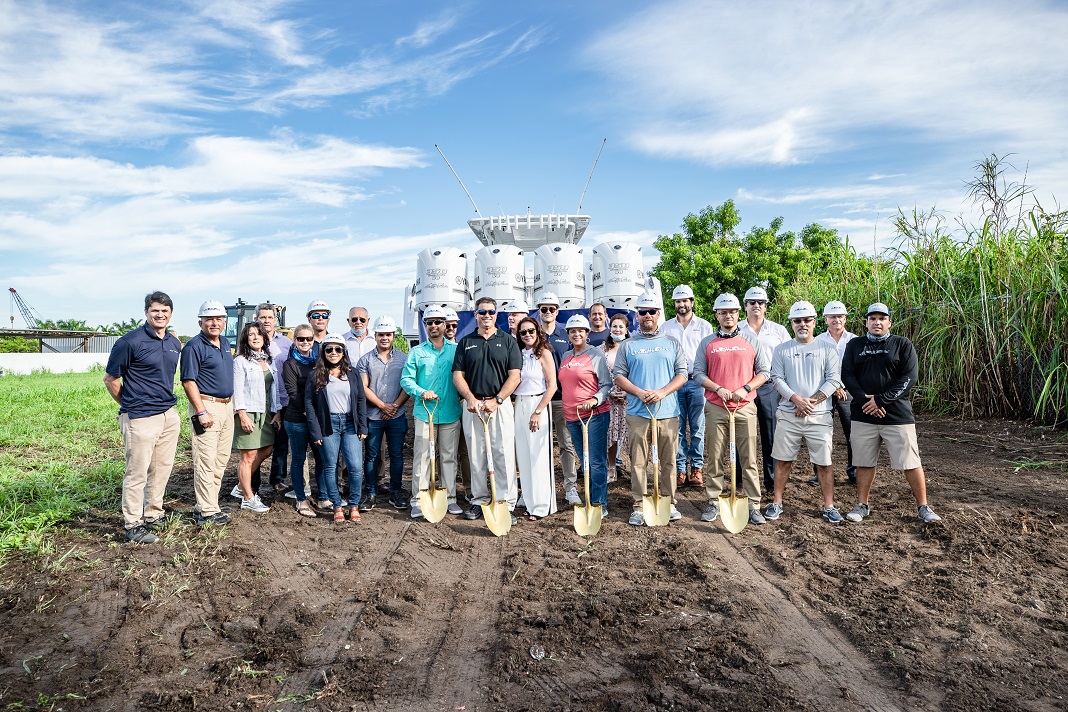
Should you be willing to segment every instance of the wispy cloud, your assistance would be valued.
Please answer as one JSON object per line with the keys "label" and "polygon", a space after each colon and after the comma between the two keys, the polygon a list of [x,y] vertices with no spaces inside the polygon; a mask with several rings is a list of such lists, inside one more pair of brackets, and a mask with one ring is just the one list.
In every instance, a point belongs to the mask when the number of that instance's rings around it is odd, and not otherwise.
{"label": "wispy cloud", "polygon": [[303,40],[300,34],[300,24],[294,21],[279,18],[279,12],[286,6],[293,3],[283,0],[202,0],[197,2],[202,16],[217,22],[224,28],[248,35],[255,40],[263,41],[267,50],[283,63],[300,67],[308,67],[318,62],[318,58],[303,52]]}
{"label": "wispy cloud", "polygon": [[435,19],[423,22],[418,25],[414,32],[395,41],[396,46],[401,47],[408,45],[418,48],[422,48],[431,44],[455,26],[458,20],[458,16],[454,14],[448,14]]}

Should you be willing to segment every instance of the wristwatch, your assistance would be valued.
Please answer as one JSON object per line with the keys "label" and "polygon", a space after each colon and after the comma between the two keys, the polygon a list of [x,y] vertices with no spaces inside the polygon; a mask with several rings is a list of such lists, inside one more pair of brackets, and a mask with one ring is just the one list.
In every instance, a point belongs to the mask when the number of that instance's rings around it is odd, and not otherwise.
{"label": "wristwatch", "polygon": [[536,409],[534,412],[534,414],[539,416],[541,415],[543,411],[540,409]]}
{"label": "wristwatch", "polygon": [[748,393],[752,391],[753,390],[751,386],[747,383],[748,384],[743,385],[743,389]]}
{"label": "wristwatch", "polygon": [[503,404],[504,400],[503,398],[498,395],[496,396],[495,397],[496,403],[499,405]]}

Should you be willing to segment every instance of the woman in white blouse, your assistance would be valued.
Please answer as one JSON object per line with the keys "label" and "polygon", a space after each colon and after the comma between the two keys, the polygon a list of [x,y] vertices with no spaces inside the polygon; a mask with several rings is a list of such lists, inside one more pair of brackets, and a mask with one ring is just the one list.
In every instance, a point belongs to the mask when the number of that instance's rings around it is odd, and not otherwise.
{"label": "woman in white blouse", "polygon": [[266,331],[257,321],[245,325],[239,336],[236,356],[233,360],[234,380],[234,397],[233,401],[235,422],[233,447],[240,451],[241,459],[238,468],[238,484],[232,493],[242,499],[241,508],[260,513],[268,511],[269,507],[262,502],[252,484],[252,474],[272,452],[275,428],[281,425],[278,391],[274,386],[274,374],[271,364],[272,360],[266,340]]}
{"label": "woman in white blouse", "polygon": [[552,458],[552,430],[550,402],[557,388],[556,369],[553,353],[537,321],[530,317],[524,317],[517,326],[517,336],[522,352],[521,382],[515,391],[515,408],[516,456],[524,502],[528,518],[533,521],[556,512],[555,485]]}

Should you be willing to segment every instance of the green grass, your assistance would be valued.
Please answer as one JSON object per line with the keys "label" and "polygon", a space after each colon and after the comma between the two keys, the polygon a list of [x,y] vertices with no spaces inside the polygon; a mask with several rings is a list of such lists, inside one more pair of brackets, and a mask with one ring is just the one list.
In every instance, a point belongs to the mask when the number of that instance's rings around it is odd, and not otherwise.
{"label": "green grass", "polygon": [[[124,453],[117,420],[118,408],[102,384],[102,371],[86,373],[13,375],[0,377],[0,560],[14,552],[40,553],[49,550],[55,527],[94,508],[116,511],[120,509],[122,480],[124,472]],[[179,444],[179,455],[188,451],[188,435],[183,427],[185,449]]]}

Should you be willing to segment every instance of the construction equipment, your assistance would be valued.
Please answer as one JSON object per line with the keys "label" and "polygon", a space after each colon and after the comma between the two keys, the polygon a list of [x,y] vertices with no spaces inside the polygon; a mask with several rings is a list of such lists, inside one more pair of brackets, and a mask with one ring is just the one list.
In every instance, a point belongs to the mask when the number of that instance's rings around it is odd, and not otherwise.
{"label": "construction equipment", "polygon": [[730,483],[730,495],[721,494],[719,500],[720,512],[722,520],[726,529],[733,534],[740,533],[748,523],[749,516],[748,497],[743,494],[738,497],[736,483],[736,463],[735,410],[724,406],[728,413],[729,431],[729,459],[728,476]]}
{"label": "construction equipment", "polygon": [[671,511],[671,498],[661,496],[659,489],[659,466],[657,414],[661,407],[663,401],[658,401],[654,411],[646,402],[645,407],[651,418],[650,432],[652,441],[651,450],[651,456],[653,467],[652,495],[643,495],[643,513],[646,526],[664,526],[669,523]]}
{"label": "construction equipment", "polygon": [[497,500],[497,494],[493,458],[490,438],[489,423],[494,414],[486,411],[480,407],[476,413],[483,425],[486,448],[487,466],[491,500],[481,505],[482,511],[488,527],[496,536],[506,535],[511,529],[511,514],[506,500]]}
{"label": "construction equipment", "polygon": [[[246,303],[239,297],[236,304],[225,306],[226,314],[226,325],[222,334],[229,342],[232,349],[236,348],[238,336],[246,323],[256,321],[258,303]],[[291,338],[291,329],[285,326],[286,307],[275,304],[274,307],[277,317],[276,333],[281,333]]]}
{"label": "construction equipment", "polygon": [[15,288],[9,288],[10,298],[11,303],[10,328],[14,329],[14,308],[16,305],[29,330],[34,330],[40,329],[43,321],[33,308],[24,301]]}
{"label": "construction equipment", "polygon": [[425,399],[419,398],[428,416],[429,442],[429,456],[430,468],[428,485],[426,489],[420,489],[418,496],[423,516],[429,523],[436,523],[441,521],[447,512],[448,502],[448,493],[446,489],[437,487],[436,466],[436,448],[434,418],[440,399],[434,399],[434,410],[429,408]]}
{"label": "construction equipment", "polygon": [[587,418],[583,421],[581,407],[577,407],[577,416],[582,427],[583,461],[585,496],[585,505],[574,505],[574,527],[579,536],[593,536],[597,534],[600,528],[602,519],[602,509],[600,505],[590,502],[590,452],[588,427],[594,413],[593,408],[589,412]]}

